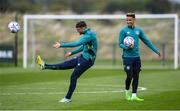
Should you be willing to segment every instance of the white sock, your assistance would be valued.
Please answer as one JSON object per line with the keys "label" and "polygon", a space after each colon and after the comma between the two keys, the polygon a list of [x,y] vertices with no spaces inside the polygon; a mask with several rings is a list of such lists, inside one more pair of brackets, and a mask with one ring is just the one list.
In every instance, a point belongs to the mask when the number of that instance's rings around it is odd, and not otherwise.
{"label": "white sock", "polygon": [[132,93],[132,98],[136,97],[136,93]]}

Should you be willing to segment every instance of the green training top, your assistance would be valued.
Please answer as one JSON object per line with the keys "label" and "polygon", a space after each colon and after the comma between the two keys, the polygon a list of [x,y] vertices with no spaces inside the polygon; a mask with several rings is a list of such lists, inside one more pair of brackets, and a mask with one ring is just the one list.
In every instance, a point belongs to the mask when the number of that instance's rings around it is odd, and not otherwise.
{"label": "green training top", "polygon": [[87,60],[91,59],[93,63],[95,61],[96,57],[97,49],[98,45],[97,40],[96,33],[90,30],[91,29],[86,29],[84,32],[83,36],[81,36],[81,37],[78,41],[65,43],[61,43],[61,46],[59,47],[72,47],[81,46],[77,49],[72,51],[72,54],[74,54],[78,53],[82,51],[82,55],[84,59],[85,58]]}
{"label": "green training top", "polygon": [[[154,46],[150,40],[149,40],[141,29],[137,27],[132,27],[126,26],[120,31],[119,38],[119,47],[123,49],[123,56],[121,57],[138,57],[140,56],[139,47],[139,40],[140,38],[143,42],[144,43],[152,50],[156,53],[159,54],[160,54],[159,50]],[[132,48],[132,49],[127,46],[126,47],[123,43],[124,38],[128,36],[131,36],[134,40],[134,48]]]}

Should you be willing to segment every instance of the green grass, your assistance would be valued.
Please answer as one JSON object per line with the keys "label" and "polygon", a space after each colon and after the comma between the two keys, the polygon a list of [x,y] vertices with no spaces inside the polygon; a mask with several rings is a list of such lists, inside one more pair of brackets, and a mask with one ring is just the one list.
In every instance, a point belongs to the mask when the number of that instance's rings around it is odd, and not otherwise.
{"label": "green grass", "polygon": [[[68,104],[58,103],[58,100],[64,97],[68,88],[69,82],[69,78],[71,74],[72,70],[55,71],[45,70],[47,71],[42,71],[38,69],[29,69],[25,70],[20,68],[0,68],[0,110],[66,110],[64,109],[71,110],[129,110],[180,110],[180,74],[180,70],[142,70],[140,77],[140,82],[139,86],[147,88],[147,90],[143,91],[139,91],[138,95],[146,100],[143,102],[132,102],[124,100],[124,93],[120,91],[124,90],[124,81],[126,76],[122,70],[113,69],[111,70],[94,69],[88,71],[79,78],[76,90],[72,98],[72,102]],[[95,91],[97,93],[91,93]],[[108,91],[105,93],[101,92]]]}

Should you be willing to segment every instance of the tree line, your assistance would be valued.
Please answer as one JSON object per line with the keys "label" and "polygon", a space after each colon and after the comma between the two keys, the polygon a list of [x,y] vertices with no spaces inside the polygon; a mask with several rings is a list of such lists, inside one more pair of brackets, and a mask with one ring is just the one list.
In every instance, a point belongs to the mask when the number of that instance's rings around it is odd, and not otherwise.
{"label": "tree line", "polygon": [[54,12],[67,11],[67,10],[71,11],[75,13],[81,14],[89,12],[103,13],[107,13],[111,14],[117,12],[138,12],[157,13],[174,13],[180,10],[180,4],[176,3],[177,2],[172,2],[173,0],[169,1],[171,0],[0,0],[0,11],[1,13],[10,12],[29,13],[39,13]]}

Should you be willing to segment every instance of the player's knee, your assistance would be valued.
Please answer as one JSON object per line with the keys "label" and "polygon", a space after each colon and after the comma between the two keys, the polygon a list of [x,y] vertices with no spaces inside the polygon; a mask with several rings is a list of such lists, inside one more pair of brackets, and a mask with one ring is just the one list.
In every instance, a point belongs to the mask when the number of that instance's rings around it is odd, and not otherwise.
{"label": "player's knee", "polygon": [[141,68],[136,69],[134,71],[135,75],[139,75],[139,74],[141,70]]}
{"label": "player's knee", "polygon": [[128,74],[127,72],[127,79],[132,79],[133,77],[134,76],[130,73]]}
{"label": "player's knee", "polygon": [[125,71],[128,79],[132,79],[133,77],[133,72],[129,70],[127,70]]}

